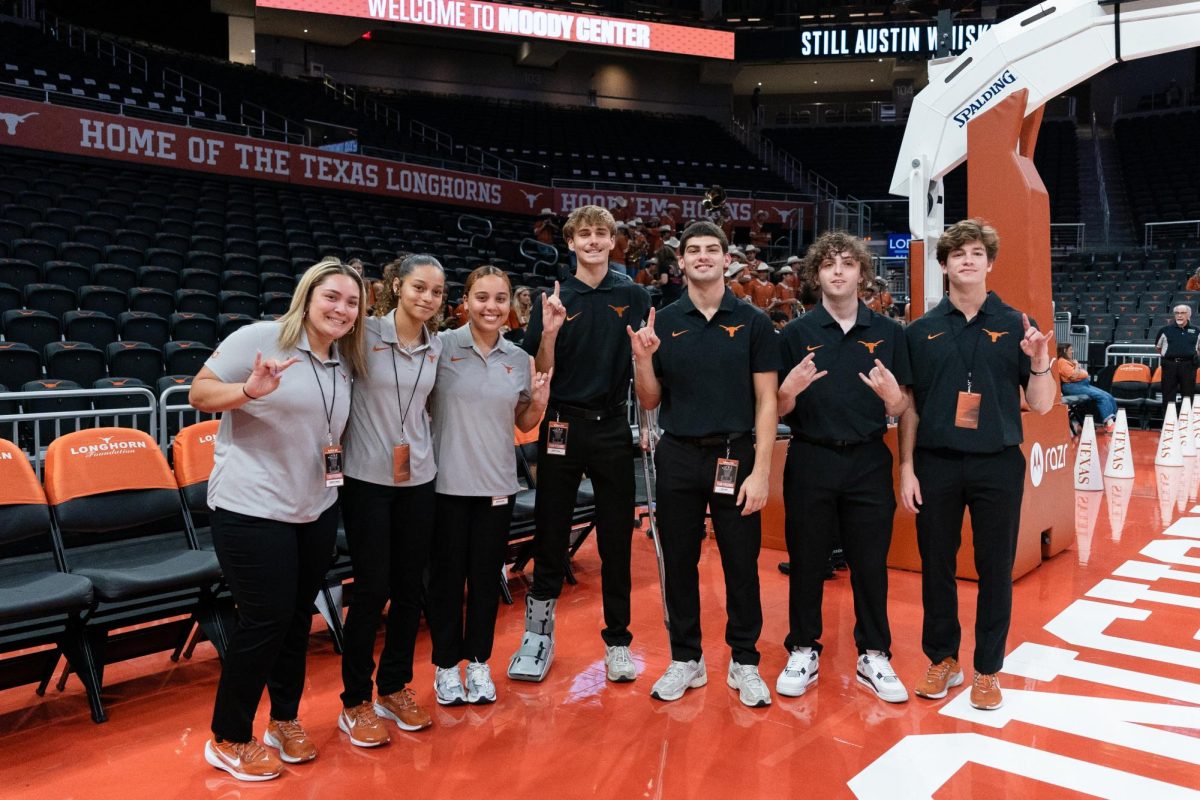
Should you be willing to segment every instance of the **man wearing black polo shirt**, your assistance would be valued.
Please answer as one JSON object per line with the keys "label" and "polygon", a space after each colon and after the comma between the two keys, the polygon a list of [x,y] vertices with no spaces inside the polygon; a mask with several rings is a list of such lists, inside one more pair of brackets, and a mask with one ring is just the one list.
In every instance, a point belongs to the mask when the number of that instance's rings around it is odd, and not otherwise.
{"label": "man wearing black polo shirt", "polygon": [[887,615],[887,561],[895,506],[891,452],[883,441],[888,416],[897,417],[908,407],[911,378],[907,342],[899,324],[875,312],[859,300],[859,291],[874,280],[871,258],[861,239],[833,230],[822,235],[809,249],[802,267],[802,280],[821,289],[821,303],[811,312],[788,324],[783,331],[778,409],[793,433],[784,474],[787,545],[790,559],[788,661],[775,686],[780,695],[800,696],[817,680],[821,647],[823,583],[835,537],[839,531],[852,585],[856,618],[854,637],[858,653],[857,680],[886,702],[904,703],[909,696],[890,664],[890,631]]}
{"label": "man wearing black polo shirt", "polygon": [[760,511],[767,499],[771,457],[777,425],[776,402],[778,359],[777,337],[765,313],[737,299],[722,281],[729,262],[727,238],[718,226],[704,220],[690,225],[680,239],[688,291],[639,331],[629,328],[635,363],[635,386],[641,405],[649,410],[662,405],[660,424],[665,432],[656,452],[656,515],[663,556],[672,661],[665,674],[653,685],[652,696],[663,701],[678,700],[688,689],[703,686],[708,679],[701,647],[700,604],[698,573],[706,507],[711,512],[724,574],[728,620],[724,637],[733,652],[726,680],[746,706],[761,707],[771,704],[770,692],[758,672],[759,655],[756,645],[762,626],[757,560],[761,542]]}
{"label": "man wearing black polo shirt", "polygon": [[1177,390],[1183,397],[1192,398],[1194,393],[1196,372],[1195,360],[1200,329],[1190,324],[1191,311],[1189,306],[1182,304],[1173,307],[1174,324],[1162,327],[1156,334],[1156,346],[1161,356],[1161,384],[1164,413],[1167,405],[1174,403]]}
{"label": "man wearing black polo shirt", "polygon": [[964,680],[957,660],[961,634],[957,611],[956,563],[965,507],[971,510],[975,567],[979,577],[975,628],[974,679],[969,702],[984,711],[1001,707],[1002,696],[997,676],[1003,662],[1011,615],[1012,573],[1020,521],[1025,462],[1019,446],[1022,441],[1021,388],[1032,411],[1044,414],[1052,407],[1056,393],[1046,338],[1024,315],[987,290],[986,281],[999,249],[995,229],[980,220],[965,220],[947,228],[938,241],[937,257],[949,282],[949,296],[906,329],[913,375],[913,402],[900,422],[901,499],[906,508],[916,513],[918,544],[922,559],[923,649],[932,664],[914,689],[918,696],[937,700]]}
{"label": "man wearing black polo shirt", "polygon": [[511,659],[508,674],[512,679],[541,681],[555,657],[553,633],[556,600],[562,590],[573,515],[582,474],[586,471],[595,491],[597,548],[600,554],[607,678],[617,682],[631,681],[637,676],[630,650],[630,567],[634,494],[631,435],[626,416],[628,387],[632,378],[630,345],[624,329],[644,322],[651,300],[646,290],[608,266],[617,226],[609,211],[598,206],[582,206],[571,213],[563,227],[563,236],[577,260],[577,272],[534,307],[521,347],[534,356],[538,371],[553,372],[548,406],[539,435],[534,545],[534,581],[526,599],[526,630],[520,647]]}

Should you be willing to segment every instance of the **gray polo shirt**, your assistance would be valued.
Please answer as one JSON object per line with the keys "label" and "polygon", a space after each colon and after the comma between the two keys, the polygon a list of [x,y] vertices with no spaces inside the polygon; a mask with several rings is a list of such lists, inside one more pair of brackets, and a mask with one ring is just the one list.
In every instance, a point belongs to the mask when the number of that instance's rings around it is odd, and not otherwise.
{"label": "gray polo shirt", "polygon": [[441,335],[443,349],[432,403],[434,444],[439,469],[435,491],[442,494],[464,496],[507,496],[518,492],[514,446],[514,426],[517,405],[530,399],[531,371],[530,357],[518,346],[500,336],[497,346],[485,358],[473,341],[469,324]]}
{"label": "gray polo shirt", "polygon": [[[241,383],[250,376],[257,352],[261,351],[264,359],[300,359],[282,373],[277,390],[222,414],[215,444],[215,464],[209,480],[208,506],[296,525],[313,521],[337,500],[337,488],[325,488],[323,448],[327,446],[330,426],[335,444],[340,440],[350,408],[351,378],[340,362],[335,344],[329,361],[322,362],[311,353],[306,333],[302,331],[298,345],[290,350],[281,350],[277,343],[281,325],[277,322],[260,322],[239,329],[222,342],[205,364],[222,382]],[[326,422],[329,403],[332,407],[331,425]]]}
{"label": "gray polo shirt", "polygon": [[[399,347],[393,311],[383,317],[371,317],[366,320],[365,343],[368,368],[366,375],[355,380],[351,412],[345,438],[345,475],[356,479],[386,486],[417,486],[433,480],[437,472],[426,405],[437,375],[439,355],[442,349],[441,339],[424,331],[422,343],[410,352]],[[402,408],[408,411],[404,426],[404,435],[410,447],[410,479],[400,485],[393,482],[393,451],[401,441]]]}

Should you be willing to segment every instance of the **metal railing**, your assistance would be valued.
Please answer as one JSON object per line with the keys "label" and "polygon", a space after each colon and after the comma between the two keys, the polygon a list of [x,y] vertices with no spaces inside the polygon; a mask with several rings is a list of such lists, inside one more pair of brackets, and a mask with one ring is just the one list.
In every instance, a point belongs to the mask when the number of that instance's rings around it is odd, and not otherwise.
{"label": "metal railing", "polygon": [[1099,131],[1096,115],[1094,111],[1091,116],[1091,129],[1093,148],[1093,156],[1098,185],[1098,200],[1103,224],[1102,233],[1103,243],[1106,247],[1110,242],[1110,224],[1111,216],[1106,187],[1100,143]]}
{"label": "metal railing", "polygon": [[500,157],[483,148],[473,145],[468,145],[463,147],[462,157],[466,164],[479,167],[484,174],[492,174],[502,179],[517,180],[519,174],[517,165],[512,161]]}
{"label": "metal railing", "polygon": [[1088,364],[1090,335],[1090,329],[1088,325],[1084,324],[1073,324],[1070,328],[1069,338],[1068,340],[1073,347],[1073,351],[1076,359],[1080,364]]}
{"label": "metal railing", "polygon": [[1071,320],[1072,316],[1069,311],[1055,311],[1053,319],[1054,325],[1054,334],[1058,343],[1068,342],[1070,340]]}
{"label": "metal railing", "polygon": [[452,155],[454,151],[453,137],[448,133],[417,120],[411,120],[409,124],[409,134],[411,138],[421,142],[431,144],[435,152],[444,151]]}
{"label": "metal railing", "polygon": [[[26,454],[40,480],[47,447],[51,441],[61,435],[79,430],[100,427],[129,427],[143,430],[161,444],[157,401],[151,389],[130,387],[107,389],[78,389],[54,391],[10,392],[0,393],[0,402],[17,404],[23,411],[13,414],[0,414],[0,437],[12,441]],[[31,401],[50,403],[62,400],[69,403],[82,401],[87,403],[88,408],[54,411],[24,411],[25,404]],[[145,402],[110,408],[94,408],[96,399],[104,397],[124,397]]]}
{"label": "metal railing", "polygon": [[1076,250],[1084,248],[1086,223],[1050,223],[1050,245],[1052,249],[1063,250]]}
{"label": "metal railing", "polygon": [[1186,242],[1200,242],[1200,219],[1164,222],[1145,223],[1144,228],[1144,245],[1147,249]]}
{"label": "metal railing", "polygon": [[[181,428],[207,420],[218,419],[220,415],[198,411],[188,401],[189,385],[167,387],[159,396],[157,414],[159,444],[165,455],[169,455],[174,438]],[[181,403],[175,399],[180,396],[184,399]]]}
{"label": "metal railing", "polygon": [[223,101],[221,91],[215,87],[170,68],[164,68],[162,74],[162,83],[165,88],[173,89],[193,103],[197,109],[216,115],[219,119],[223,119]]}
{"label": "metal railing", "polygon": [[[600,192],[611,192],[615,194],[647,194],[687,196],[693,195],[700,199],[703,194],[703,190],[690,186],[677,186],[671,185],[554,178],[550,183],[553,188],[586,190]],[[789,202],[814,202],[818,199],[812,194],[764,191],[723,187],[729,198],[788,201]]]}
{"label": "metal railing", "polygon": [[55,39],[71,48],[82,51],[116,67],[122,67],[132,75],[139,76],[144,80],[149,81],[149,69],[148,62],[144,55],[128,48],[101,34],[62,20],[55,15],[43,12],[42,17],[42,28],[45,35]]}
{"label": "metal railing", "polygon": [[[890,101],[860,101],[856,102],[821,102],[788,104],[773,113],[773,127],[807,127],[823,125],[885,124],[904,124],[909,116],[909,107]],[[1045,119],[1074,119],[1076,115],[1076,97],[1064,95],[1049,100],[1046,104]],[[759,116],[772,117],[769,111]]]}
{"label": "metal railing", "polygon": [[471,248],[477,247],[477,241],[487,242],[491,237],[493,232],[493,223],[488,219],[474,214],[460,214],[456,223],[457,230],[469,237],[468,242]]}
{"label": "metal railing", "polygon": [[243,101],[239,107],[240,122],[259,137],[285,141],[289,143],[305,145],[309,144],[308,128],[302,123],[291,119],[248,101]]}
{"label": "metal railing", "polygon": [[1146,343],[1142,344],[1134,343],[1115,343],[1107,346],[1105,350],[1105,365],[1129,363],[1136,363],[1148,365],[1152,370],[1159,365],[1161,357],[1154,344]]}
{"label": "metal railing", "polygon": [[907,302],[910,292],[910,265],[908,257],[898,256],[877,256],[875,272],[878,277],[883,277],[887,282],[887,289],[895,301]]}

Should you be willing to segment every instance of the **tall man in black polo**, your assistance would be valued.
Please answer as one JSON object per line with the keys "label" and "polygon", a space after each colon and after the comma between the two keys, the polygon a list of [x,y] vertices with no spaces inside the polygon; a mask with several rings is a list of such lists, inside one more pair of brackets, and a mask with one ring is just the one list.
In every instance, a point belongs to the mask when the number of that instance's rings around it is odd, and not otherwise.
{"label": "tall man in black polo", "polygon": [[726,680],[746,706],[761,707],[771,704],[770,692],[759,675],[756,642],[763,627],[757,563],[761,540],[761,508],[765,505],[777,422],[776,401],[778,358],[777,335],[765,313],[739,300],[724,285],[723,277],[730,260],[725,234],[710,221],[691,224],[680,238],[688,291],[639,331],[629,328],[635,362],[635,386],[641,405],[649,410],[662,405],[660,424],[665,432],[656,451],[656,514],[663,555],[672,662],[650,694],[668,702],[708,682],[701,646],[700,605],[698,571],[706,508],[711,512],[725,578],[728,621],[724,638],[733,652]]}
{"label": "tall man in black polo", "polygon": [[948,227],[937,243],[937,258],[949,283],[949,296],[906,329],[913,374],[913,402],[900,422],[901,501],[916,517],[918,544],[922,559],[923,649],[931,664],[914,690],[918,696],[937,700],[963,681],[958,655],[961,636],[957,610],[956,563],[965,508],[970,508],[975,567],[979,577],[975,624],[974,679],[969,700],[974,707],[988,711],[1003,704],[997,674],[1002,666],[1011,615],[1012,571],[1019,529],[1026,460],[1022,454],[1021,387],[1032,411],[1045,414],[1057,397],[1046,337],[1025,316],[986,289],[987,274],[992,270],[1000,242],[994,228],[978,220],[965,220]]}
{"label": "tall man in black polo", "polygon": [[577,272],[534,308],[521,346],[535,357],[538,372],[553,372],[548,407],[539,435],[534,550],[534,581],[526,599],[526,630],[520,648],[511,659],[508,674],[511,679],[542,681],[554,658],[554,609],[564,580],[571,524],[582,474],[586,471],[595,491],[597,547],[600,554],[607,679],[628,682],[637,676],[630,650],[630,569],[634,500],[631,437],[626,415],[628,388],[632,378],[630,344],[624,330],[628,324],[641,325],[651,305],[648,292],[608,266],[614,244],[616,225],[611,213],[598,206],[582,206],[571,213],[563,227],[564,238],[577,260]]}
{"label": "tall man in black polo", "polygon": [[1155,337],[1157,349],[1161,356],[1161,384],[1164,415],[1167,404],[1173,404],[1177,392],[1189,399],[1193,397],[1195,386],[1197,345],[1200,329],[1190,324],[1191,308],[1184,303],[1173,307],[1174,324],[1161,327]]}
{"label": "tall man in black polo", "polygon": [[838,531],[850,573],[856,619],[854,638],[858,653],[857,680],[888,702],[905,702],[909,695],[890,665],[891,639],[887,613],[887,560],[895,508],[891,452],[883,440],[888,416],[897,417],[908,407],[911,378],[907,342],[900,324],[871,310],[859,298],[859,291],[874,280],[870,255],[861,239],[833,230],[822,235],[809,249],[802,267],[802,280],[821,289],[821,303],[810,313],[789,323],[783,330],[778,410],[792,431],[784,477],[786,539],[790,557],[788,661],[775,686],[781,695],[798,696],[817,680],[821,637],[823,584],[831,550]]}

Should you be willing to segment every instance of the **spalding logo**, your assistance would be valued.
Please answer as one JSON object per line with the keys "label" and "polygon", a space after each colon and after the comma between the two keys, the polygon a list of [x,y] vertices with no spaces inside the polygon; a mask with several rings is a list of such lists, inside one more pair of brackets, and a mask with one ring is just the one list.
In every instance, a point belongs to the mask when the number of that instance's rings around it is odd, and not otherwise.
{"label": "spalding logo", "polygon": [[1004,92],[1006,88],[1016,83],[1016,76],[1008,68],[976,98],[953,116],[959,128],[965,126],[967,122],[990,103],[994,99]]}

